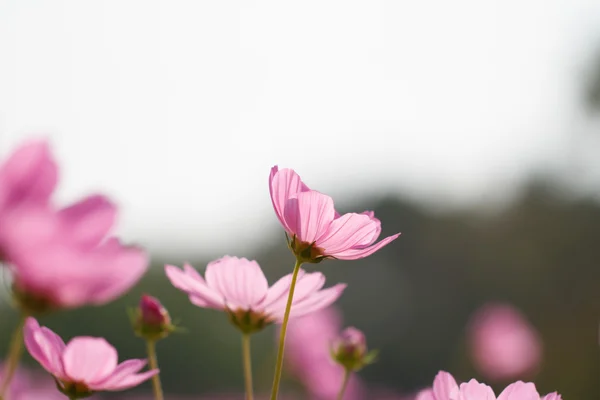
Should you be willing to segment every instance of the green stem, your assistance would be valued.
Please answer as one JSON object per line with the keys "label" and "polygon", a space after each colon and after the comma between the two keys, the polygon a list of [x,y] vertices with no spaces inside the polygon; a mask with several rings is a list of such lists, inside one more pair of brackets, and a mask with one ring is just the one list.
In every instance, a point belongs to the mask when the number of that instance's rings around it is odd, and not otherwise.
{"label": "green stem", "polygon": [[287,327],[292,304],[293,297],[298,274],[302,263],[300,260],[296,260],[292,276],[287,303],[281,329],[280,337],[279,341],[277,361],[271,396],[271,400],[277,400],[278,392],[281,378],[283,362],[285,340]]}
{"label": "green stem", "polygon": [[[156,341],[152,340],[147,340],[147,348],[149,367],[151,369],[158,369],[158,365],[155,346]],[[152,377],[152,382],[155,400],[164,400],[161,384],[160,378],[159,374],[157,374]]]}
{"label": "green stem", "polygon": [[246,333],[243,333],[242,336],[243,363],[244,369],[245,389],[246,395],[246,400],[253,400],[253,390],[252,369],[251,362],[250,339],[250,334]]}
{"label": "green stem", "polygon": [[350,376],[351,374],[351,370],[347,368],[345,368],[344,376],[343,380],[342,385],[338,394],[337,399],[338,400],[342,400],[348,385]]}
{"label": "green stem", "polygon": [[20,360],[23,349],[23,330],[27,316],[25,313],[21,313],[18,324],[13,333],[10,345],[9,352],[6,363],[6,368],[0,388],[0,399],[4,399]]}

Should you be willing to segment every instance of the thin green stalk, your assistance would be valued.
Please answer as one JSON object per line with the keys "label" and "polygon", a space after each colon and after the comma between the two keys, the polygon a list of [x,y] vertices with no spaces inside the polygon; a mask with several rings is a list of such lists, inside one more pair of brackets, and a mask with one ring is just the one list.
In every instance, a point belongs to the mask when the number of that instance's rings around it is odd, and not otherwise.
{"label": "thin green stalk", "polygon": [[25,323],[27,317],[25,313],[21,313],[18,324],[13,333],[10,345],[9,352],[6,363],[7,366],[5,372],[2,382],[0,385],[0,400],[4,399],[20,360],[23,349],[23,330]]}
{"label": "thin green stalk", "polygon": [[348,385],[349,379],[351,374],[351,370],[347,368],[345,368],[344,376],[343,380],[342,385],[338,394],[337,399],[338,400],[343,400],[343,397]]}
{"label": "thin green stalk", "polygon": [[246,333],[243,333],[242,336],[243,363],[244,369],[245,389],[246,395],[246,400],[253,400],[253,387],[252,370],[251,361],[250,338],[250,334]]}
{"label": "thin green stalk", "polygon": [[271,400],[277,400],[282,371],[284,351],[284,347],[287,327],[292,304],[293,297],[298,274],[302,263],[300,260],[296,260],[292,276],[287,303],[281,329],[275,373],[271,395]]}
{"label": "thin green stalk", "polygon": [[[156,355],[156,351],[155,347],[156,341],[152,340],[147,340],[147,348],[149,367],[151,369],[158,369],[158,364]],[[160,378],[159,374],[157,374],[152,377],[152,381],[153,389],[155,400],[164,400],[161,384]]]}

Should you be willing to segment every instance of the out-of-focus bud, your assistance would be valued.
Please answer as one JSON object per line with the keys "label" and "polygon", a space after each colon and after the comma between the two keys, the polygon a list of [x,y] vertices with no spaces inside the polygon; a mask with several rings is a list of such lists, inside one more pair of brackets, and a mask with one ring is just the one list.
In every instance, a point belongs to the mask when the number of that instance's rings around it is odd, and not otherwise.
{"label": "out-of-focus bud", "polygon": [[343,366],[346,370],[357,371],[365,366],[374,362],[378,352],[375,350],[368,353],[365,335],[359,330],[353,327],[347,327],[333,343],[333,347],[331,351],[334,361]]}
{"label": "out-of-focus bud", "polygon": [[169,313],[159,301],[159,300],[152,296],[146,295],[142,295],[138,308],[135,310],[135,314],[132,319],[134,330],[137,335],[147,340],[158,340],[167,336],[177,328],[172,323]]}

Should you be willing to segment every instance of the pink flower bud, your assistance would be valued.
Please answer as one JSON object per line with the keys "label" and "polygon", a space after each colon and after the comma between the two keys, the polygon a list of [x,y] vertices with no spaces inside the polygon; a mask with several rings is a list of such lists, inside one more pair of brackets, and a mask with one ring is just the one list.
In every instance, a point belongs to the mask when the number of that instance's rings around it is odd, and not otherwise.
{"label": "pink flower bud", "polygon": [[137,335],[148,340],[157,340],[165,337],[175,329],[172,323],[168,312],[160,302],[159,300],[152,296],[146,295],[142,295],[135,317],[133,321],[134,329]]}
{"label": "pink flower bud", "polygon": [[373,362],[377,352],[367,352],[367,347],[365,335],[359,330],[353,327],[347,327],[333,343],[332,356],[337,363],[352,371],[357,371],[363,367]]}

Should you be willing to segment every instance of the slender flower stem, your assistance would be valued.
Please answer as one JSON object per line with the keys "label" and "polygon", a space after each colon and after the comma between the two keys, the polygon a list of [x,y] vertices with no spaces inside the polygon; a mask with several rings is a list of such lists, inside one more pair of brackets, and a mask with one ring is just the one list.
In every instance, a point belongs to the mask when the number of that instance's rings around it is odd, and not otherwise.
{"label": "slender flower stem", "polygon": [[25,313],[21,313],[17,327],[16,327],[12,337],[6,363],[6,368],[2,382],[0,386],[0,399],[3,400],[19,363],[23,349],[23,330],[27,316]]}
{"label": "slender flower stem", "polygon": [[350,376],[351,374],[351,370],[347,368],[345,368],[344,376],[343,380],[342,385],[338,394],[337,399],[338,400],[342,400],[348,385]]}
{"label": "slender flower stem", "polygon": [[[149,367],[151,369],[158,369],[158,365],[155,346],[156,342],[155,340],[147,340],[147,348]],[[164,400],[161,384],[160,378],[159,374],[157,374],[152,377],[152,382],[155,400]]]}
{"label": "slender flower stem", "polygon": [[252,369],[251,362],[250,339],[250,334],[246,333],[242,333],[242,338],[243,361],[244,371],[246,399],[247,400],[253,400],[253,390]]}
{"label": "slender flower stem", "polygon": [[271,396],[270,400],[277,400],[278,392],[281,378],[283,362],[285,340],[287,327],[293,299],[294,292],[298,274],[302,263],[300,260],[296,260],[292,276],[287,303],[281,329],[280,337],[279,341],[277,361]]}

